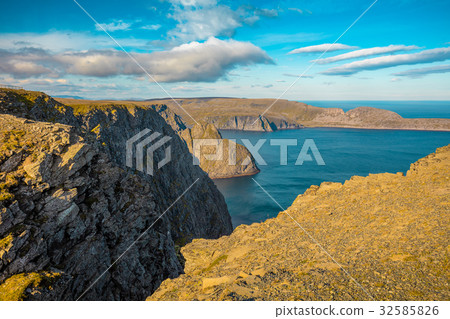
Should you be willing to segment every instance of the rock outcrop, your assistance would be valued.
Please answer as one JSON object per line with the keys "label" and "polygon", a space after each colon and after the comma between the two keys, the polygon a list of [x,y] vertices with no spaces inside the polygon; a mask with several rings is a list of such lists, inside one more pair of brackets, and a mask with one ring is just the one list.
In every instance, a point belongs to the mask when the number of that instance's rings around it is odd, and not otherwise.
{"label": "rock outcrop", "polygon": [[[183,260],[177,251],[194,238],[216,238],[230,233],[232,229],[231,220],[224,199],[214,184],[200,168],[192,164],[192,157],[186,145],[156,111],[147,108],[112,105],[91,108],[66,106],[39,92],[1,90],[0,95],[0,214],[0,299],[74,300],[94,284],[83,296],[83,300],[142,300],[166,278],[175,277],[182,271]],[[125,165],[126,140],[145,128],[161,133],[171,138],[172,160],[152,175],[138,173]],[[155,152],[155,160],[163,158],[165,150]],[[126,254],[118,262],[108,269],[126,250]],[[95,281],[105,271],[104,275]]]}
{"label": "rock outcrop", "polygon": [[[207,145],[201,146],[199,150],[200,158],[197,158],[202,169],[208,173],[209,177],[214,179],[253,175],[259,172],[258,168],[253,157],[246,147],[228,139],[223,139],[216,127],[212,124],[202,122],[194,125],[194,127],[184,132],[183,138],[186,142],[191,152],[196,156],[193,144],[195,140],[214,140],[218,143],[214,145]],[[219,159],[209,159],[208,156],[215,156],[219,153]]]}
{"label": "rock outcrop", "polygon": [[263,116],[260,117],[256,116],[215,116],[213,117],[207,117],[203,120],[207,122],[215,125],[218,129],[225,130],[235,130],[254,131],[271,132],[278,129],[273,123],[268,121],[268,119]]}
{"label": "rock outcrop", "polygon": [[291,207],[274,218],[261,223],[238,226],[231,235],[215,240],[199,239],[182,248],[181,252],[186,260],[185,273],[176,279],[167,279],[148,300],[373,300],[446,300],[450,298],[448,278],[448,254],[450,227],[448,223],[450,196],[450,144],[411,165],[407,174],[373,174],[366,177],[354,176],[343,184],[325,182],[318,186],[312,186],[295,200]]}
{"label": "rock outcrop", "polygon": [[[200,151],[201,155],[199,162],[200,167],[207,173],[209,177],[213,179],[237,177],[257,174],[259,170],[253,157],[246,147],[228,139],[223,139],[220,133],[214,124],[203,122],[194,124],[192,128],[187,128],[180,116],[171,111],[166,105],[152,105],[152,108],[158,112],[181,138],[185,141],[191,153],[194,153],[193,146],[194,140],[207,139],[212,139],[217,140],[217,145],[203,146]],[[206,156],[215,154],[221,154],[220,159],[209,160]]]}

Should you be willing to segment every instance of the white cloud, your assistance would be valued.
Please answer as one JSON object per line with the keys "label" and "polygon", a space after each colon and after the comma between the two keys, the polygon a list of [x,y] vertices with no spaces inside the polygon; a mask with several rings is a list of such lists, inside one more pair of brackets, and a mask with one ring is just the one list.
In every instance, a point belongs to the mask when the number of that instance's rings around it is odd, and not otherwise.
{"label": "white cloud", "polygon": [[[222,40],[215,38],[211,38],[204,42],[193,42],[179,46],[167,51],[148,53],[134,53],[133,55],[139,62],[157,81],[166,82],[195,81],[213,82],[226,75],[228,71],[237,67],[261,63],[273,63],[272,59],[261,49],[248,42],[241,42],[233,40]],[[144,71],[140,68],[122,51],[110,50],[67,51],[62,53],[53,54],[43,50],[27,49],[14,52],[2,50],[0,56],[3,62],[0,66],[0,73],[12,75],[17,78],[33,76],[41,76],[73,74],[86,76],[103,77],[122,75],[143,75]]]}
{"label": "white cloud", "polygon": [[159,24],[156,24],[152,25],[145,25],[140,28],[146,30],[150,30],[154,31],[160,29],[162,26]]}
{"label": "white cloud", "polygon": [[450,72],[450,65],[438,65],[440,66],[435,66],[419,68],[412,69],[392,74],[398,76],[405,76],[413,78],[417,78],[422,77],[429,74],[446,73]]}
{"label": "white cloud", "polygon": [[277,17],[278,15],[278,11],[275,9],[257,9],[255,10],[256,14],[267,17]]}
{"label": "white cloud", "polygon": [[306,75],[296,74],[285,73],[282,75],[289,77],[293,77],[297,78],[301,76],[301,78],[313,78],[313,76],[311,75],[304,74]]}
{"label": "white cloud", "polygon": [[105,23],[96,24],[96,30],[101,31],[105,30],[109,32],[129,30],[132,24],[133,23],[128,23],[121,20],[117,20],[119,21],[114,21],[110,23],[105,24]]}
{"label": "white cloud", "polygon": [[303,15],[304,14],[312,14],[312,12],[310,10],[297,8],[288,8],[289,11],[293,11]]}
{"label": "white cloud", "polygon": [[288,8],[288,10],[296,12],[302,14],[304,13],[304,11],[298,8]]}
{"label": "white cloud", "polygon": [[[57,79],[45,78],[42,78],[38,79],[26,79],[18,80],[14,83],[17,83],[21,85],[40,85],[59,84],[68,84],[70,83],[66,80],[68,79]],[[9,79],[12,81],[14,81],[14,79]]]}
{"label": "white cloud", "polygon": [[232,10],[229,6],[220,4],[214,0],[168,0],[172,5],[172,9],[168,17],[177,21],[176,27],[168,32],[169,39],[184,42],[196,40],[205,40],[211,37],[216,37],[220,36],[231,37],[234,35],[236,29],[246,24],[251,26],[263,17],[273,18],[278,16],[278,11],[274,9],[262,9],[249,6],[241,6],[236,10]]}
{"label": "white cloud", "polygon": [[273,86],[273,84],[268,84],[264,85],[260,84],[254,84],[250,86],[252,87],[250,88],[267,88],[265,89],[272,88]]}
{"label": "white cloud", "polygon": [[315,62],[318,64],[324,64],[331,63],[344,60],[351,59],[368,56],[375,55],[390,53],[401,51],[406,51],[418,49],[420,47],[413,45],[408,46],[404,45],[388,45],[390,46],[378,47],[368,48],[354,51],[327,58],[317,60],[313,60],[310,62]]}
{"label": "white cloud", "polygon": [[333,44],[329,43],[324,43],[324,44],[309,46],[296,49],[289,52],[288,54],[312,53],[319,53],[327,51],[328,52],[336,51],[340,50],[344,50],[357,49],[358,47],[346,45],[338,43]]}
{"label": "white cloud", "polygon": [[173,13],[168,17],[175,19],[178,23],[175,29],[168,32],[169,37],[173,38],[177,38],[183,41],[202,40],[206,39],[210,37],[221,36],[232,37],[236,28],[241,27],[242,23],[236,13],[226,6],[219,5],[217,6],[200,8],[189,8],[176,6]]}
{"label": "white cloud", "polygon": [[[104,33],[93,35],[87,32],[83,33],[77,33],[71,32],[57,31],[43,34],[35,33],[0,33],[0,41],[2,49],[11,50],[16,50],[25,47],[44,48],[47,50],[56,52],[70,50],[84,50],[94,48],[98,49],[109,48],[115,43]],[[148,39],[139,39],[115,37],[120,44],[125,47],[130,47],[144,49],[152,48],[148,45]]]}
{"label": "white cloud", "polygon": [[211,90],[208,88],[206,88],[198,86],[189,86],[179,85],[181,86],[177,86],[170,89],[172,91],[177,92],[181,91],[182,92],[201,92],[207,90]]}
{"label": "white cloud", "polygon": [[195,7],[209,6],[213,6],[217,4],[217,1],[215,0],[169,0],[172,4],[181,5],[186,7],[190,6]]}
{"label": "white cloud", "polygon": [[410,65],[424,63],[430,63],[450,59],[450,47],[445,48],[439,48],[422,51],[418,53],[406,54],[392,55],[373,58],[348,63],[341,66],[332,68],[322,72],[322,74],[333,75],[350,75],[366,70],[374,70],[402,65]]}

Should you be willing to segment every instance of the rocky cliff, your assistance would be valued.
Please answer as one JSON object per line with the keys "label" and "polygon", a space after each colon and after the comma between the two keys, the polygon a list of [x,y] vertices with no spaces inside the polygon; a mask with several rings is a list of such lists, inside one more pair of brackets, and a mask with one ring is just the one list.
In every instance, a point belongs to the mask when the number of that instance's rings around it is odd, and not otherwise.
{"label": "rocky cliff", "polygon": [[[200,166],[210,177],[215,179],[222,178],[227,178],[241,176],[253,175],[259,172],[258,168],[253,157],[246,147],[228,139],[223,139],[216,127],[212,124],[203,122],[195,124],[193,128],[184,132],[183,137],[187,144],[191,153],[195,154],[193,140],[212,139],[218,142],[214,145],[206,145],[201,147],[199,160]],[[213,159],[208,159],[208,156],[214,156],[219,153],[219,160]]]}
{"label": "rocky cliff", "polygon": [[[179,116],[172,111],[165,105],[152,105],[152,108],[158,112],[181,138],[185,141],[191,153],[194,153],[193,146],[194,139],[213,139],[217,140],[217,144],[208,146],[201,147],[201,156],[199,160],[199,165],[208,175],[212,179],[237,177],[257,174],[259,170],[252,155],[245,146],[236,143],[227,139],[223,139],[215,124],[202,121],[198,123],[194,124],[192,128],[188,128]],[[208,160],[207,155],[221,153],[220,160]]]}
{"label": "rocky cliff", "polygon": [[148,300],[373,300],[446,300],[450,298],[448,276],[449,263],[448,256],[450,228],[448,222],[450,198],[450,144],[411,165],[407,174],[377,174],[364,177],[354,176],[343,184],[326,182],[318,186],[312,186],[295,200],[291,207],[265,222],[238,226],[231,235],[215,240],[197,239],[180,251],[186,259],[185,274],[175,279],[167,279]]}
{"label": "rocky cliff", "polygon": [[233,130],[256,131],[260,131],[271,132],[278,129],[275,125],[267,120],[264,116],[260,117],[254,116],[216,116],[212,117],[207,117],[202,120],[214,124],[218,129],[227,130]]}
{"label": "rocky cliff", "polygon": [[[232,232],[231,222],[224,199],[213,183],[199,167],[192,164],[192,157],[186,145],[156,111],[147,108],[113,105],[94,107],[87,109],[83,106],[69,107],[40,92],[1,90],[0,95],[0,248],[0,299],[74,300],[95,283],[82,299],[91,300],[140,300],[155,290],[163,279],[176,276],[182,271],[183,260],[178,253],[180,247],[195,238],[215,238]],[[125,141],[146,127],[171,138],[172,160],[152,176],[139,173],[125,166]],[[108,270],[109,266],[151,225],[153,225],[123,257]],[[159,149],[154,156],[158,160],[164,157],[164,151]],[[96,278],[105,271],[105,275],[95,282]],[[190,186],[189,191],[176,201]]]}

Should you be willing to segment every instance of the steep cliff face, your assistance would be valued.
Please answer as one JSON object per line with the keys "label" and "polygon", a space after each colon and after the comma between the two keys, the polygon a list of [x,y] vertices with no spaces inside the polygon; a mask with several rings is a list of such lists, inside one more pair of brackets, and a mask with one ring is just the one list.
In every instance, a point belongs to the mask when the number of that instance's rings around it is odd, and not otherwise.
{"label": "steep cliff face", "polygon": [[[259,170],[252,155],[245,146],[241,145],[227,139],[223,139],[220,133],[217,129],[214,124],[203,122],[194,124],[192,128],[188,128],[177,114],[173,113],[166,105],[153,105],[152,108],[156,110],[185,142],[188,147],[190,152],[193,153],[193,143],[194,139],[213,139],[218,140],[217,145],[213,145],[201,147],[201,156],[199,160],[200,167],[207,173],[209,177],[213,179],[224,178],[228,178],[240,176],[253,175],[259,172]],[[222,154],[219,160],[210,160],[206,157],[219,152]]]}
{"label": "steep cliff face", "polygon": [[272,127],[275,126],[277,130],[282,130],[299,129],[304,127],[303,125],[296,123],[292,121],[288,121],[283,119],[270,119]]}
{"label": "steep cliff face", "polygon": [[[182,271],[182,260],[177,254],[178,248],[194,238],[215,238],[232,232],[231,221],[223,197],[213,183],[199,167],[192,164],[192,157],[186,145],[154,110],[139,107],[111,106],[86,109],[68,107],[59,103],[42,93],[2,91],[0,97],[0,112],[23,116],[1,115],[1,131],[0,180],[1,184],[0,221],[0,286],[0,297],[9,295],[7,287],[26,282],[22,299],[56,299],[71,300],[77,298],[143,232],[154,223],[150,230],[85,294],[84,299],[121,300],[141,300],[164,279],[175,276]],[[126,140],[145,128],[171,138],[172,160],[150,176],[126,167]],[[53,291],[42,289],[34,292],[31,286],[37,282],[48,283],[51,277]],[[155,163],[163,158],[165,154],[163,148],[155,153]],[[35,122],[37,118],[48,123]],[[66,126],[57,123],[71,124]],[[188,189],[186,193],[176,201]]]}
{"label": "steep cliff face", "polygon": [[[0,236],[2,243],[0,250],[0,299],[7,299],[9,293],[23,290],[19,298],[43,300],[55,299],[62,300],[73,300],[79,297],[127,248],[149,226],[159,218],[158,202],[145,180],[118,167],[109,160],[108,156],[86,142],[69,126],[30,121],[7,115],[0,115],[2,148],[1,175],[3,199],[0,203]],[[176,276],[182,269],[177,257],[171,234],[169,216],[164,216],[146,234],[142,241],[131,248],[121,261],[98,281],[86,295],[85,299],[120,300],[143,299],[147,291],[155,290],[163,279]],[[8,283],[22,276],[42,276],[46,270],[54,275],[51,291],[43,291],[18,284],[8,287]]]}
{"label": "steep cliff face", "polygon": [[262,131],[271,132],[277,129],[275,125],[271,123],[263,116],[259,117],[255,116],[216,116],[214,117],[207,117],[204,119],[206,122],[214,124],[218,129],[229,130],[234,130],[257,131]]}
{"label": "steep cliff face", "polygon": [[278,130],[289,129],[297,129],[302,128],[302,125],[284,120],[285,119],[276,119],[272,120],[267,118],[264,116],[216,116],[212,117],[207,117],[202,120],[215,125],[218,129],[227,130],[234,130],[255,131],[270,132]]}
{"label": "steep cliff face", "polygon": [[231,235],[217,240],[195,240],[180,251],[186,259],[185,274],[175,279],[167,279],[148,300],[372,300],[448,300],[450,296],[448,286],[448,251],[450,227],[448,221],[450,191],[449,187],[450,171],[450,144],[413,164],[407,174],[374,174],[367,177],[354,176],[343,184],[326,182],[318,186],[312,186],[295,200],[291,207],[263,223],[238,226]]}
{"label": "steep cliff face", "polygon": [[[246,147],[228,139],[222,139],[222,136],[214,125],[202,122],[194,125],[194,127],[185,132],[183,137],[187,144],[191,153],[195,154],[193,147],[194,140],[211,139],[216,140],[218,144],[212,145],[206,145],[199,148],[200,156],[199,160],[200,166],[212,178],[227,178],[240,176],[253,175],[259,172],[258,168],[253,157]],[[208,159],[208,156],[215,156],[220,153],[219,159]]]}

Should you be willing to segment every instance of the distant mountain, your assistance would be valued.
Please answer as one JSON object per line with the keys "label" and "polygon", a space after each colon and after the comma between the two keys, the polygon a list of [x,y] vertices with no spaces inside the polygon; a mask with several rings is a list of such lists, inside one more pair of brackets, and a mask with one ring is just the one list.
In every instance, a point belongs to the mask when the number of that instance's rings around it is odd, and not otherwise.
{"label": "distant mountain", "polygon": [[83,97],[72,95],[74,96],[70,95],[57,95],[59,96],[55,96],[55,98],[62,98],[77,99],[82,100],[84,99]]}
{"label": "distant mountain", "polygon": [[371,107],[359,107],[345,112],[340,108],[322,108],[295,101],[267,99],[204,98],[198,99],[190,98],[188,99],[176,99],[177,104],[172,99],[155,100],[155,103],[165,104],[181,116],[187,124],[192,124],[191,116],[197,121],[203,120],[214,124],[219,129],[227,129],[250,130],[268,131],[280,129],[289,129],[305,127],[338,127],[372,129],[436,130],[450,131],[450,119],[416,119],[404,118],[395,112]]}

